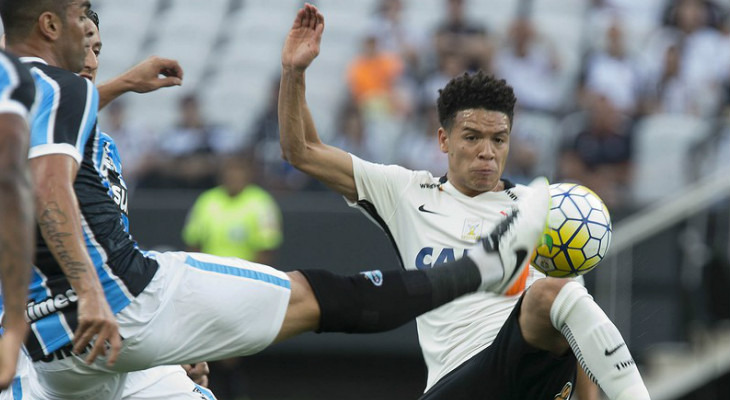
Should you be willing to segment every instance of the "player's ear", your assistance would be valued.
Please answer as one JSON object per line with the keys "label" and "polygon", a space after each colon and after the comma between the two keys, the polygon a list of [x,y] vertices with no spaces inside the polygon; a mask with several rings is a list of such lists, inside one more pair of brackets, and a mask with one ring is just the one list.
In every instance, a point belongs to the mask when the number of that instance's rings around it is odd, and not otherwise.
{"label": "player's ear", "polygon": [[448,153],[449,149],[449,136],[447,131],[442,127],[440,127],[438,131],[438,136],[439,146],[442,152],[444,153]]}
{"label": "player's ear", "polygon": [[63,25],[61,20],[59,16],[54,13],[48,11],[43,13],[39,16],[38,23],[38,28],[42,36],[49,40],[53,41],[57,40],[60,36]]}

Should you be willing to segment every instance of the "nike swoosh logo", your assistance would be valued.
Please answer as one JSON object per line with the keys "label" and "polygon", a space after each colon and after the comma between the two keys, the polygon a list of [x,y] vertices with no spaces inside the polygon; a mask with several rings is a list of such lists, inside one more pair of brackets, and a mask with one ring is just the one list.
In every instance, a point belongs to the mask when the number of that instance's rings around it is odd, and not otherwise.
{"label": "nike swoosh logo", "polygon": [[625,346],[625,343],[623,343],[610,350],[609,349],[605,349],[605,356],[609,356],[613,354],[617,351],[622,347]]}
{"label": "nike swoosh logo", "polygon": [[439,213],[425,209],[425,204],[422,204],[422,205],[418,207],[418,209],[420,212],[429,213],[437,215],[439,215]]}

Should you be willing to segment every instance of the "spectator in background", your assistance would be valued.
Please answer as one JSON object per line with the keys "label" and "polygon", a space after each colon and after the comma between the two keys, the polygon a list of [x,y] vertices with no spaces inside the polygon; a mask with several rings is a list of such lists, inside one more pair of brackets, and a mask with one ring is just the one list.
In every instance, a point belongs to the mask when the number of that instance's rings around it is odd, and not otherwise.
{"label": "spectator in background", "polygon": [[238,141],[240,137],[225,129],[207,122],[202,114],[197,97],[192,94],[182,98],[179,104],[180,122],[176,127],[163,134],[157,146],[159,153],[153,169],[145,178],[142,184],[149,187],[156,187],[195,188],[200,189],[212,186],[215,182],[216,170],[216,159],[221,154],[234,152],[241,146]]}
{"label": "spectator in background", "polygon": [[466,64],[462,55],[457,51],[448,51],[439,54],[437,63],[439,68],[433,73],[428,75],[424,80],[421,90],[422,94],[421,98],[421,102],[428,104],[434,104],[439,95],[439,90],[445,86],[453,78],[465,72],[466,68]]}
{"label": "spectator in background", "polygon": [[386,52],[399,55],[405,63],[406,72],[412,75],[418,74],[420,63],[418,51],[419,47],[419,39],[416,33],[406,27],[402,18],[404,5],[402,0],[380,0],[377,9],[370,26],[370,31],[376,37],[379,48]]}
{"label": "spectator in background", "polygon": [[396,85],[403,71],[403,63],[398,55],[379,50],[377,37],[369,33],[363,41],[362,51],[348,67],[347,72],[347,79],[350,91],[356,103],[370,114],[376,114],[389,115],[398,114],[400,107],[396,89]]}
{"label": "spectator in background", "polygon": [[279,140],[278,105],[279,78],[277,75],[271,82],[266,106],[253,123],[251,135],[244,135],[251,138],[248,146],[252,149],[252,155],[257,166],[257,170],[266,188],[280,190],[319,189],[319,184],[308,176],[293,168],[289,163],[282,159]]}
{"label": "spectator in background", "polygon": [[632,115],[638,104],[640,81],[639,71],[633,60],[627,54],[623,27],[619,18],[615,16],[606,33],[606,42],[605,49],[596,49],[589,55],[585,64],[584,79],[584,88],[592,92],[597,92],[607,97],[621,112]]}
{"label": "spectator in background", "polygon": [[447,11],[447,18],[437,28],[434,38],[435,42],[436,60],[440,59],[442,54],[455,51],[459,52],[465,61],[467,69],[474,71],[478,70],[491,71],[490,63],[493,50],[493,46],[488,38],[486,28],[483,24],[467,19],[466,0],[445,0]]}
{"label": "spectator in background", "polygon": [[121,100],[114,100],[106,109],[106,117],[102,121],[105,125],[103,131],[114,137],[116,145],[120,153],[124,155],[124,172],[125,182],[130,193],[133,191],[140,177],[145,175],[153,166],[153,162],[152,152],[154,145],[153,138],[148,130],[141,126],[129,123],[126,113],[126,104]]}
{"label": "spectator in background", "polygon": [[[236,156],[232,155],[226,156],[220,164],[219,175],[220,186],[210,189],[199,196],[190,211],[182,233],[184,241],[191,251],[199,251],[220,256],[244,258],[256,262],[271,265],[275,260],[275,250],[282,243],[281,212],[272,196],[263,189],[252,182],[256,171],[250,154]],[[241,373],[240,358],[233,358],[210,363],[211,377],[215,382],[217,396],[222,399],[237,399],[245,397],[247,393],[245,378]]]}
{"label": "spectator in background", "polygon": [[519,106],[526,109],[553,112],[559,111],[564,102],[561,90],[561,68],[558,57],[553,44],[536,32],[529,17],[523,15],[517,17],[511,24],[507,40],[495,56],[495,71],[496,75],[510,82],[519,101]]}
{"label": "spectator in background", "polygon": [[338,116],[336,135],[331,144],[360,157],[366,157],[376,160],[375,162],[383,162],[390,161],[383,158],[389,152],[378,144],[375,137],[370,135],[361,112],[357,106],[351,103],[349,103],[343,107]]}
{"label": "spectator in background", "polygon": [[716,113],[721,97],[720,81],[727,75],[727,70],[730,66],[727,62],[728,40],[716,29],[711,6],[704,0],[678,0],[670,5],[666,14],[666,25],[655,33],[650,39],[642,61],[647,75],[646,81],[650,85],[664,80],[667,73],[668,58],[675,57],[674,51],[678,52],[678,59],[676,63],[679,68],[674,78],[678,80],[680,85],[690,88],[694,91],[691,96],[701,95],[695,98],[697,109],[691,111],[701,116],[709,116]]}
{"label": "spectator in background", "polygon": [[650,114],[663,113],[672,113],[698,115],[702,115],[702,98],[703,94],[701,88],[695,87],[682,78],[682,59],[680,54],[681,50],[676,46],[669,46],[663,57],[663,67],[660,74],[649,78],[645,83],[642,105],[642,112]]}
{"label": "spectator in background", "polygon": [[434,101],[429,104],[421,107],[418,117],[409,123],[397,146],[396,159],[395,163],[399,164],[407,168],[415,170],[425,170],[430,172],[436,176],[442,176],[446,174],[448,167],[448,158],[440,148],[436,139],[438,131],[441,126],[438,116],[438,112]]}
{"label": "spectator in background", "polygon": [[620,206],[628,191],[626,187],[629,183],[631,175],[631,152],[630,119],[623,115],[607,97],[599,94],[592,94],[589,98],[588,121],[585,127],[564,149],[560,158],[559,173],[559,181],[572,181],[580,183],[592,189],[602,198],[609,208],[613,206]]}

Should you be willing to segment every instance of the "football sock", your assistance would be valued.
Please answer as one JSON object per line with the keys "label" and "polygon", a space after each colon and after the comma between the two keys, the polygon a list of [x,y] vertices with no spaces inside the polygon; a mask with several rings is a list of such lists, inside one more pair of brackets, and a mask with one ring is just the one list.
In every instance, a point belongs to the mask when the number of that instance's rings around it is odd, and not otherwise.
{"label": "football sock", "polygon": [[372,333],[393,329],[424,313],[440,306],[462,295],[475,291],[482,280],[478,270],[469,259],[464,258],[429,270],[399,271],[370,271],[351,276],[339,276],[325,270],[299,270],[307,279],[319,303],[321,314],[318,332]]}
{"label": "football sock", "polygon": [[481,244],[469,250],[464,259],[468,258],[472,260],[479,270],[481,277],[480,291],[481,290],[489,288],[495,285],[501,281],[504,274],[504,269],[499,267],[499,266],[503,265],[498,252],[494,252],[488,253]]}
{"label": "football sock", "polygon": [[576,282],[570,282],[563,287],[554,300],[550,313],[552,325],[564,335],[579,362],[590,378],[597,383],[611,400],[648,400],[650,397],[632,357],[619,331],[593,299],[582,285]]}

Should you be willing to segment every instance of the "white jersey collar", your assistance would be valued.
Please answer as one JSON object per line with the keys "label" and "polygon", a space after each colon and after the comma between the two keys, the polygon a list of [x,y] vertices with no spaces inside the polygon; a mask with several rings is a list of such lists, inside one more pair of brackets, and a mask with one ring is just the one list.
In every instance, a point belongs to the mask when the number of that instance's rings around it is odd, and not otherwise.
{"label": "white jersey collar", "polygon": [[47,65],[49,64],[46,61],[39,57],[21,57],[19,58],[22,63],[41,63]]}

